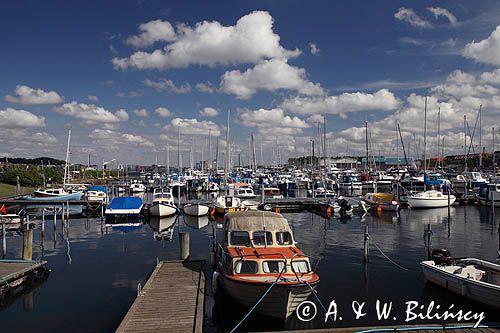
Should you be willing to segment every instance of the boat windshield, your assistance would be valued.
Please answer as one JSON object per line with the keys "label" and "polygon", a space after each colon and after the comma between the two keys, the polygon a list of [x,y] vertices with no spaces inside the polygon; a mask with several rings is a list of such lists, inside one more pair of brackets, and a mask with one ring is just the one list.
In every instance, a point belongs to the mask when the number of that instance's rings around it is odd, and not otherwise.
{"label": "boat windshield", "polygon": [[246,246],[250,245],[250,240],[249,233],[246,231],[232,231],[230,235],[230,237],[231,245],[238,246]]}
{"label": "boat windshield", "polygon": [[263,265],[263,271],[266,273],[279,273],[283,271],[285,267],[285,262],[283,261],[274,260],[272,261],[264,261],[262,265]]}
{"label": "boat windshield", "polygon": [[254,231],[252,235],[253,237],[253,241],[254,245],[258,246],[261,245],[269,245],[273,244],[272,235],[272,233],[267,231]]}
{"label": "boat windshield", "polygon": [[240,260],[235,263],[235,270],[234,268],[235,273],[240,274],[256,274],[258,271],[258,265],[256,261],[248,260]]}
{"label": "boat windshield", "polygon": [[305,260],[295,260],[293,261],[292,262],[292,270],[296,273],[306,273],[310,272],[309,266],[307,261]]}
{"label": "boat windshield", "polygon": [[293,241],[292,242],[292,237],[290,233],[288,232],[276,232],[276,240],[279,245],[291,245]]}

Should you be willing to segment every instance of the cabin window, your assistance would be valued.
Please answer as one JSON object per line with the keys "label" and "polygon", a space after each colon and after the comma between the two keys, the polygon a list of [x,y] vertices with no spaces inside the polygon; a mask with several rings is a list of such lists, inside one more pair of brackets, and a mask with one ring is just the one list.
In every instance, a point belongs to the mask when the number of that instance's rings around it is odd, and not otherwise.
{"label": "cabin window", "polygon": [[275,260],[277,261],[264,261],[263,264],[263,271],[266,273],[280,273],[283,271],[284,273],[285,266],[285,262],[283,261],[279,261]]}
{"label": "cabin window", "polygon": [[272,233],[267,231],[254,231],[253,234],[253,241],[254,245],[269,245],[273,244],[272,235]]}
{"label": "cabin window", "polygon": [[288,232],[276,232],[276,240],[279,245],[292,245],[293,242],[291,234]]}
{"label": "cabin window", "polygon": [[249,233],[246,231],[232,231],[230,235],[231,245],[238,246],[247,246],[250,244],[250,240]]}
{"label": "cabin window", "polygon": [[310,271],[308,263],[306,260],[294,260],[296,261],[292,261],[292,270],[296,273],[307,273]]}
{"label": "cabin window", "polygon": [[258,270],[258,265],[256,261],[248,260],[240,260],[235,263],[235,268],[234,270],[236,274],[256,274]]}

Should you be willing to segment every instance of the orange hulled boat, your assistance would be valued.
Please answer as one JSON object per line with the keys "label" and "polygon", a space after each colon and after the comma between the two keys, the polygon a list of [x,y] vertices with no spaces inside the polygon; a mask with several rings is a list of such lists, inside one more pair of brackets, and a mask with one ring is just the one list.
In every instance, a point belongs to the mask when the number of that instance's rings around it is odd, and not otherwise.
{"label": "orange hulled boat", "polygon": [[246,211],[226,214],[224,221],[224,237],[223,242],[217,243],[216,250],[217,265],[214,277],[216,285],[220,285],[234,300],[243,305],[250,308],[260,301],[255,310],[264,315],[286,319],[293,313],[298,305],[309,297],[320,280],[319,276],[315,273],[311,266],[310,258],[297,248],[295,240],[287,220],[280,214],[267,211]]}

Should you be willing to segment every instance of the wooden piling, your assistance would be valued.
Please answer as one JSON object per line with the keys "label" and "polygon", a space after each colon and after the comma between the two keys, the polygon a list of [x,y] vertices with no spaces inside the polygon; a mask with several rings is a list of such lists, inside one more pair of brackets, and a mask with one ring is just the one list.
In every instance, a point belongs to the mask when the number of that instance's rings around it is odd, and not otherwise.
{"label": "wooden piling", "polygon": [[364,262],[368,262],[369,246],[369,240],[368,225],[365,225],[364,230]]}
{"label": "wooden piling", "polygon": [[6,235],[5,221],[2,221],[2,254],[3,258],[5,258],[7,250]]}
{"label": "wooden piling", "polygon": [[41,237],[43,241],[44,235],[44,230],[45,226],[44,228],[45,222],[45,211],[43,208],[42,212],[42,216],[41,229]]}
{"label": "wooden piling", "polygon": [[23,235],[23,260],[32,260],[33,242],[33,229],[29,228],[29,225],[28,228],[24,230]]}
{"label": "wooden piling", "polygon": [[180,244],[180,259],[182,260],[186,260],[189,256],[189,232],[179,232]]}

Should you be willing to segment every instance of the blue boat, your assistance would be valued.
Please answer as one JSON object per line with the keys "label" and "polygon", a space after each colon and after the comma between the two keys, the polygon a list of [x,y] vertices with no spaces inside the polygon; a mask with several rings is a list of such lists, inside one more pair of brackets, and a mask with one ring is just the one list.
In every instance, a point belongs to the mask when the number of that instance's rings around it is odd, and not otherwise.
{"label": "blue boat", "polygon": [[71,193],[59,195],[44,196],[38,195],[29,195],[21,197],[21,199],[26,200],[41,201],[45,201],[49,202],[54,201],[60,202],[67,201],[77,201],[82,199],[83,193],[81,192],[74,192],[76,193]]}
{"label": "blue boat", "polygon": [[107,219],[136,219],[141,217],[142,215],[143,202],[141,198],[137,197],[114,197],[106,209],[105,214]]}

